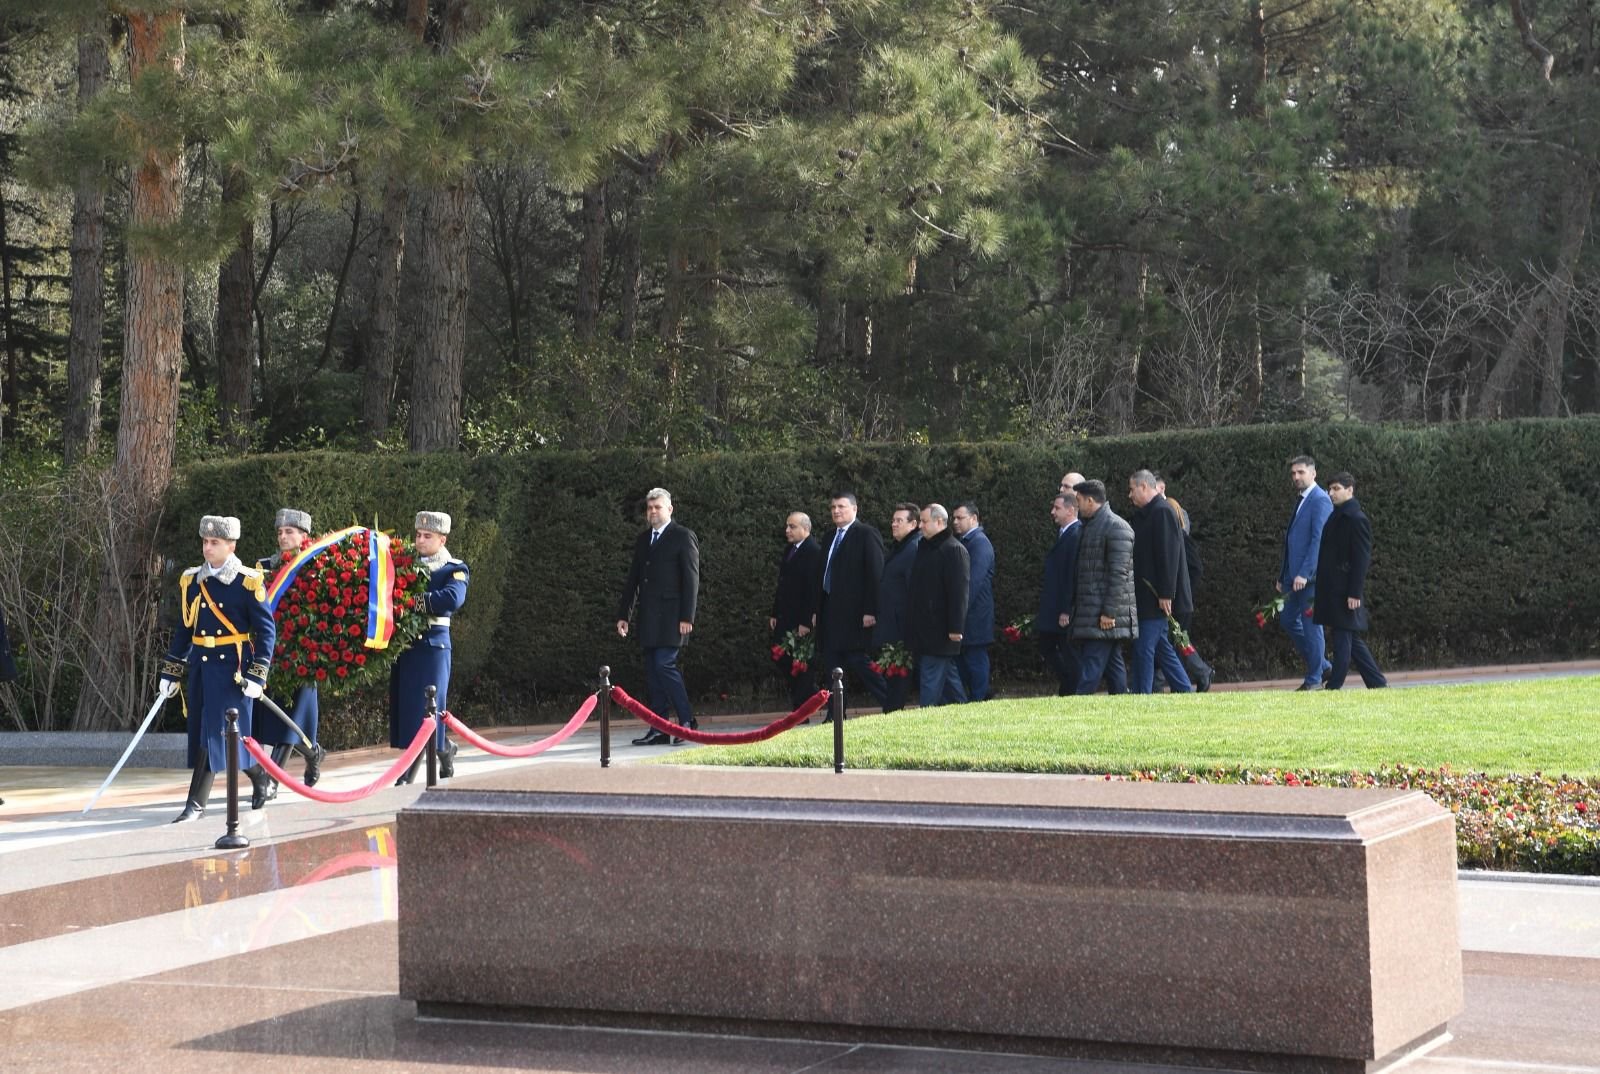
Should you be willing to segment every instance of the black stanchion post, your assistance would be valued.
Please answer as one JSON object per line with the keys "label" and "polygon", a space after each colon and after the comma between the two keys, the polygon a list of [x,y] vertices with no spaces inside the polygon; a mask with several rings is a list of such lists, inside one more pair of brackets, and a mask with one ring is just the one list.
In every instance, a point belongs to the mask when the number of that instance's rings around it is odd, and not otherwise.
{"label": "black stanchion post", "polygon": [[600,717],[600,764],[602,768],[608,768],[610,763],[610,733],[611,687],[609,666],[601,666],[599,670],[600,678],[599,695]]}
{"label": "black stanchion post", "polygon": [[845,702],[844,675],[842,668],[832,669],[832,684],[830,702],[833,727],[834,769],[836,773],[842,773],[844,769],[844,736]]}
{"label": "black stanchion post", "polygon": [[240,737],[238,725],[239,709],[230,707],[225,713],[226,724],[225,745],[227,753],[226,770],[227,806],[227,832],[216,840],[214,848],[227,850],[242,849],[250,845],[249,839],[239,833],[239,778],[240,774],[238,754],[240,746]]}
{"label": "black stanchion post", "polygon": [[427,700],[426,719],[430,726],[430,733],[426,746],[426,786],[432,788],[438,786],[438,753],[437,744],[439,736],[439,718],[436,705],[437,687],[431,684],[424,689]]}

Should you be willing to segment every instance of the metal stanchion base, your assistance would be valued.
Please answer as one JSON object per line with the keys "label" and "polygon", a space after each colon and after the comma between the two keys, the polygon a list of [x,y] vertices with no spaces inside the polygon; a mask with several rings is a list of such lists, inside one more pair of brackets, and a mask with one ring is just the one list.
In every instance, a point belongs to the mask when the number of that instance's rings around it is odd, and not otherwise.
{"label": "metal stanchion base", "polygon": [[233,833],[220,836],[214,844],[214,849],[228,850],[242,849],[250,847],[250,840],[242,834]]}

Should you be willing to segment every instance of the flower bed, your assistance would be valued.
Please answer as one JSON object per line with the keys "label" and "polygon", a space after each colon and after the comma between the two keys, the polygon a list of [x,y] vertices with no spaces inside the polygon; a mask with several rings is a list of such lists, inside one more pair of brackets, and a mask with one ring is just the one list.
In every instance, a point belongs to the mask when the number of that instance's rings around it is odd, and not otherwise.
{"label": "flower bed", "polygon": [[1396,765],[1371,772],[1331,773],[1312,770],[1277,770],[1164,768],[1104,778],[1164,782],[1200,782],[1228,784],[1418,789],[1455,814],[1458,863],[1461,867],[1579,875],[1600,875],[1600,779],[1578,779],[1540,774],[1491,777],[1482,774]]}

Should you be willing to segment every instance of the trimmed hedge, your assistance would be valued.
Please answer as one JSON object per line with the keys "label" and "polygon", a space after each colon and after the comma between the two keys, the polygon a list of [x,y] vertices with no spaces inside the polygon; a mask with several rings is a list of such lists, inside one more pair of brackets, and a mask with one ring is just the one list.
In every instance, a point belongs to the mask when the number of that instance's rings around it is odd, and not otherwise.
{"label": "trimmed hedge", "polygon": [[[1600,638],[1600,580],[1592,556],[1599,500],[1600,418],[1420,427],[1306,424],[1140,435],[1048,448],[1028,445],[850,446],[761,454],[718,454],[662,461],[639,452],[547,452],[504,458],[306,454],[265,456],[188,468],[171,496],[167,532],[170,552],[180,565],[197,559],[194,523],[203,512],[239,514],[244,523],[241,558],[272,552],[271,515],[282,504],[309,509],[320,528],[376,520],[386,528],[407,529],[418,506],[449,511],[457,520],[450,548],[473,566],[473,587],[457,633],[457,681],[480,701],[520,710],[542,700],[570,699],[591,688],[596,666],[607,663],[630,689],[642,679],[637,649],[614,635],[615,602],[643,516],[643,494],[657,484],[674,491],[677,519],[700,535],[702,607],[683,665],[694,696],[776,699],[764,629],[788,511],[804,510],[826,531],[828,493],[848,486],[861,497],[863,517],[885,532],[892,503],[976,500],[997,553],[997,623],[1033,614],[1042,559],[1054,535],[1047,506],[1067,468],[1106,479],[1117,512],[1126,514],[1126,475],[1141,467],[1156,469],[1191,514],[1205,564],[1194,627],[1195,641],[1225,679],[1295,674],[1292,649],[1275,624],[1259,632],[1250,610],[1272,594],[1284,527],[1294,506],[1286,459],[1302,452],[1318,458],[1321,479],[1348,468],[1376,532],[1376,551],[1368,591],[1374,626],[1369,642],[1386,668],[1592,655]],[[1001,690],[1043,677],[1031,641],[993,649]]]}

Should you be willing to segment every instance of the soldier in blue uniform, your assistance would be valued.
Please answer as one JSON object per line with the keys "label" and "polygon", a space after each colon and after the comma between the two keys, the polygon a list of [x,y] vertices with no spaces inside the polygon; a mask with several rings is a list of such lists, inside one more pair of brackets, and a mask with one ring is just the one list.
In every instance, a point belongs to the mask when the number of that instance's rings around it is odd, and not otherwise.
{"label": "soldier in blue uniform", "polygon": [[[441,512],[421,511],[415,516],[415,543],[420,562],[429,569],[425,603],[428,624],[422,636],[400,655],[393,667],[390,680],[390,741],[393,748],[403,749],[410,745],[421,727],[427,711],[426,686],[436,686],[436,706],[441,713],[446,710],[451,666],[450,619],[465,603],[469,578],[468,565],[453,557],[444,545],[451,530],[451,516]],[[453,776],[454,745],[449,742],[442,724],[438,731],[439,773],[444,779]],[[420,758],[396,782],[397,786],[413,782]]]}
{"label": "soldier in blue uniform", "polygon": [[[196,819],[205,812],[216,772],[226,770],[226,710],[238,708],[240,736],[251,734],[253,700],[262,695],[276,639],[275,624],[266,606],[266,584],[261,572],[244,566],[234,554],[241,527],[237,517],[204,516],[199,527],[205,563],[185,571],[180,581],[181,622],[175,629],[172,644],[159,670],[160,695],[171,698],[187,677],[188,762],[194,771],[185,807],[174,823]],[[241,745],[238,762],[253,784],[252,808],[261,808],[266,800],[268,778]]]}
{"label": "soldier in blue uniform", "polygon": [[[320,766],[327,753],[318,742],[319,710],[319,694],[315,685],[301,685],[294,690],[291,705],[282,707],[313,745],[308,750],[298,735],[273,714],[265,714],[260,724],[256,725],[254,737],[259,744],[272,746],[271,757],[282,768],[292,751],[301,753],[306,759],[304,783],[312,787],[320,780]],[[283,564],[293,559],[307,543],[312,529],[312,518],[307,512],[285,507],[276,513],[275,526],[279,552],[271,557],[260,560],[256,565],[269,585]],[[278,784],[271,779],[267,796],[269,800],[277,796]]]}

